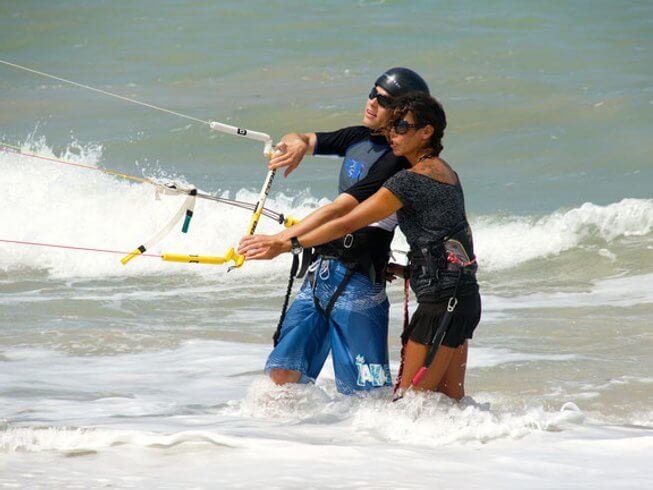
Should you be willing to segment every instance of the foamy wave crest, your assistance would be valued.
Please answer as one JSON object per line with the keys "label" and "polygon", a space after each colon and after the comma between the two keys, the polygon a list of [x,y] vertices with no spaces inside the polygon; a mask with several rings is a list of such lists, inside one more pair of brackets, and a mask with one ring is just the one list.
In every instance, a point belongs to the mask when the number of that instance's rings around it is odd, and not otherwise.
{"label": "foamy wave crest", "polygon": [[436,447],[457,443],[480,442],[484,443],[499,439],[518,439],[538,431],[557,431],[574,428],[583,423],[585,416],[573,403],[567,403],[557,412],[546,411],[543,407],[530,408],[521,413],[490,410],[488,403],[478,404],[468,397],[457,403],[440,394],[407,392],[401,401],[390,404],[368,400],[360,406],[353,416],[353,426],[360,430],[369,431],[381,439],[390,442],[409,441],[414,444]]}
{"label": "foamy wave crest", "polygon": [[304,385],[275,386],[270,380],[261,380],[252,384],[244,400],[233,404],[222,413],[233,415],[267,419],[282,423],[301,421],[350,428],[337,436],[329,435],[329,441],[337,440],[341,437],[362,440],[415,444],[433,447],[473,442],[487,442],[499,439],[519,439],[535,432],[572,429],[583,423],[585,416],[573,403],[567,403],[558,411],[550,411],[540,406],[521,411],[491,410],[489,403],[478,403],[468,397],[457,403],[440,394],[408,392],[399,402],[391,403],[391,389],[370,392],[358,397],[350,397],[323,391],[324,386]]}
{"label": "foamy wave crest", "polygon": [[[130,251],[158,232],[168,221],[184,200],[182,196],[164,196],[157,200],[153,188],[146,184],[134,183],[85,169],[55,164],[0,151],[0,191],[9,206],[0,206],[0,219],[4,226],[0,239],[50,243],[83,247]],[[544,217],[513,217],[479,216],[473,222],[476,250],[482,269],[493,270],[509,268],[533,259],[553,256],[597,239],[610,242],[620,237],[649,234],[653,228],[653,199],[626,199],[604,207],[589,203],[568,211],[559,211]],[[0,271],[27,269],[44,270],[56,277],[123,275],[184,272],[215,276],[222,275],[227,268],[166,263],[157,258],[139,257],[124,268],[119,261],[120,255],[64,250],[1,243]],[[207,255],[222,255],[239,241],[250,217],[251,212],[199,199],[188,235],[174,230],[151,252],[188,253]],[[269,208],[301,218],[328,201],[301,191],[293,196],[275,194],[266,202]],[[101,146],[73,144],[59,157],[73,162],[97,164],[102,154]],[[285,273],[291,257],[287,256],[271,262],[252,262],[240,271],[238,275],[255,277],[271,273]],[[27,142],[24,149],[39,154],[55,156],[44,140]],[[225,192],[222,196],[255,203],[258,196],[255,191],[241,190],[231,197]],[[262,217],[258,231],[262,233],[277,233],[280,225]],[[393,248],[407,249],[403,234],[397,233]],[[185,182],[183,176],[176,176],[175,180]]]}
{"label": "foamy wave crest", "polygon": [[230,448],[240,446],[234,438],[223,436],[205,431],[186,431],[168,435],[132,430],[123,430],[44,427],[46,428],[10,428],[0,433],[0,453],[57,451],[68,454],[75,454],[95,452],[114,446],[125,445],[140,447],[161,448],[165,449],[183,444],[196,444],[201,443]]}
{"label": "foamy wave crest", "polygon": [[[0,182],[0,193],[11,206],[0,206],[0,221],[4,224],[0,239],[47,243],[124,251],[130,251],[157,233],[171,218],[183,201],[183,196],[163,196],[157,201],[153,186],[125,181],[109,175],[0,151],[0,168],[3,178]],[[225,273],[226,267],[194,266],[186,264],[163,263],[159,258],[138,257],[125,267],[120,264],[118,255],[0,243],[0,271],[27,269],[44,270],[56,277],[98,276],[190,272],[215,275]],[[188,235],[174,229],[152,252],[189,253],[205,255],[223,255],[229,247],[236,246],[246,227],[252,212],[199,199],[196,205],[194,217]],[[276,194],[265,205],[282,213],[292,212],[293,216],[301,217],[326,202],[301,193],[298,199]],[[72,144],[59,158],[73,162],[97,164],[101,157],[101,146]],[[246,276],[287,271],[289,256],[272,262],[249,264],[238,273]],[[43,140],[26,144],[23,150],[44,155],[55,156]],[[280,225],[263,216],[257,229],[262,233],[277,233]],[[222,196],[255,203],[257,192],[242,190],[230,197],[225,191]]]}
{"label": "foamy wave crest", "polygon": [[510,268],[533,259],[553,256],[581,245],[585,242],[598,239],[609,243],[621,237],[648,235],[653,229],[653,199],[623,199],[622,201],[605,206],[588,203],[568,211],[559,211],[547,216],[538,218],[530,217],[480,217],[473,221],[475,250],[482,268],[493,270]]}

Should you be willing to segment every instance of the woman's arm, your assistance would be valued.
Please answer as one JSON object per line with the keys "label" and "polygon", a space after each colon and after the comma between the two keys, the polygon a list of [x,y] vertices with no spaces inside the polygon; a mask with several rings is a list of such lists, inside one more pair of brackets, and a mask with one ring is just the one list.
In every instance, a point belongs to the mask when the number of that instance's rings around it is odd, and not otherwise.
{"label": "woman's arm", "polygon": [[[350,212],[344,216],[324,224],[315,229],[297,237],[301,245],[306,248],[327,242],[346,235],[389,216],[403,206],[400,200],[391,192],[385,188],[382,188],[372,196],[357,206]],[[281,238],[271,237],[267,240],[263,240],[254,236],[242,238],[238,253],[245,255],[247,259],[272,259],[281,253],[291,251],[290,238]]]}
{"label": "woman's arm", "polygon": [[297,224],[290,227],[274,235],[257,234],[241,239],[240,248],[245,240],[251,248],[258,248],[258,244],[263,243],[269,243],[276,240],[288,240],[292,237],[299,236],[305,234],[321,225],[341,217],[345,215],[356,207],[360,203],[352,196],[343,192],[333,202],[317,209],[304,218]]}
{"label": "woman's arm", "polygon": [[289,239],[292,237],[303,235],[316,228],[326,223],[346,215],[358,205],[358,201],[351,195],[344,193],[338,196],[333,202],[317,209],[304,218],[297,224],[275,235],[279,239]]}
{"label": "woman's arm", "polygon": [[368,199],[364,201],[347,214],[298,237],[298,238],[303,247],[312,247],[344,236],[389,216],[402,207],[402,203],[395,196],[395,195],[385,188],[382,188]]}

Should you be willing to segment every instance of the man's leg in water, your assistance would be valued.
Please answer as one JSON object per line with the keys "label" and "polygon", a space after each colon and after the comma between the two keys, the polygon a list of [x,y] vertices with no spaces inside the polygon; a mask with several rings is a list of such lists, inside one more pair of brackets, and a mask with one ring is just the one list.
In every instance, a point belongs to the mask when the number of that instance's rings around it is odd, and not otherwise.
{"label": "man's leg in water", "polygon": [[316,310],[313,300],[310,283],[306,280],[289,309],[281,329],[279,343],[272,351],[266,363],[265,370],[275,384],[314,382],[320,372],[327,357],[330,347],[329,340],[328,321]]}
{"label": "man's leg in water", "polygon": [[[372,284],[367,276],[356,273],[350,279],[342,294],[338,299],[330,316],[330,337],[337,389],[340,393],[349,394],[392,385],[388,359],[388,337],[389,303],[382,284]],[[333,274],[338,275],[342,271],[336,270]]]}
{"label": "man's leg in water", "polygon": [[281,385],[289,383],[298,383],[301,378],[301,373],[297,371],[282,369],[278,368],[274,368],[270,370],[269,375],[270,379],[277,385]]}

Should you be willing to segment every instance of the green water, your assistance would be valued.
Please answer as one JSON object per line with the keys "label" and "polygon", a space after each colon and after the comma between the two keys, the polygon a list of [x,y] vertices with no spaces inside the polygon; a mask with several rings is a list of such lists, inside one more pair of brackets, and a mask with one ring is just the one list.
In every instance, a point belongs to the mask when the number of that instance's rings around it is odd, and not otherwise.
{"label": "green water", "polygon": [[[424,76],[449,113],[444,156],[461,172],[471,214],[494,212],[526,214],[576,206],[586,201],[605,204],[627,197],[650,197],[653,178],[650,159],[653,149],[649,136],[653,131],[653,5],[649,2],[456,2],[246,2],[154,2],[120,3],[31,1],[0,6],[0,57],[199,117],[220,120],[267,132],[276,137],[291,130],[326,130],[359,123],[368,87],[383,70],[393,65],[411,66]],[[211,190],[257,188],[262,177],[259,147],[223,136],[209,135],[209,129],[184,121],[4,67],[0,68],[0,135],[12,141],[23,141],[30,133],[45,137],[54,149],[67,146],[73,140],[103,144],[105,165],[133,171],[136,162],[181,174]],[[306,161],[316,172],[300,172],[274,189],[289,192],[307,188],[316,196],[335,196],[333,161]]]}
{"label": "green water", "polygon": [[[275,485],[286,488],[423,488],[438,483],[450,488],[651,488],[645,459],[651,448],[653,385],[651,319],[653,315],[653,3],[649,1],[452,2],[436,1],[130,1],[0,1],[0,58],[206,120],[213,119],[279,136],[289,131],[328,130],[359,123],[370,84],[387,68],[406,65],[422,74],[448,113],[444,157],[462,176],[478,260],[484,315],[471,343],[466,390],[479,405],[448,408],[442,400],[418,402],[417,411],[380,400],[337,398],[330,368],[300,397],[276,399],[260,377],[285,291],[289,257],[269,263],[247,263],[239,271],[165,263],[140,256],[124,268],[116,255],[0,244],[0,485],[30,488],[159,488],[237,488]],[[266,172],[259,144],[213,133],[207,127],[0,65],[0,140],[18,144],[136,174],[176,176],[207,191],[228,191],[244,200],[254,201]],[[151,189],[92,172],[0,152],[0,238],[123,250],[133,248],[161,229],[180,204],[168,195],[156,202]],[[198,201],[188,235],[173,231],[156,251],[221,255],[242,236],[250,214]],[[335,195],[339,161],[308,158],[288,180],[277,176],[268,207],[300,217]],[[387,286],[391,306],[389,343],[393,374],[398,368],[403,291],[398,283]],[[262,220],[261,232],[278,231],[277,224]],[[393,248],[407,248],[399,233]]]}

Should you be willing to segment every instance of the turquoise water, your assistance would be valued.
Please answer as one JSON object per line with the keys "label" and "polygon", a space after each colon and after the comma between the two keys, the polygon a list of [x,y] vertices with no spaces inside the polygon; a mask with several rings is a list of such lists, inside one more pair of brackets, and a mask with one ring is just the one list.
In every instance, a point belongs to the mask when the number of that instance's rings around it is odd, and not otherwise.
{"label": "turquoise water", "polygon": [[[173,488],[305,487],[420,488],[437,482],[453,488],[651,488],[648,456],[653,448],[653,381],[651,320],[653,313],[653,2],[434,2],[430,1],[148,2],[28,1],[0,3],[0,58],[206,120],[213,119],[269,133],[276,139],[288,131],[328,130],[359,123],[370,84],[384,69],[401,64],[421,72],[444,105],[449,120],[443,155],[461,175],[478,255],[484,314],[470,349],[466,404],[459,406],[438,398],[414,398],[403,407],[381,398],[350,399],[337,396],[330,366],[316,385],[285,392],[268,385],[261,373],[285,290],[289,259],[246,265],[237,271],[166,263],[141,257],[123,268],[118,256],[0,244],[0,484],[38,488],[100,487]],[[259,144],[211,132],[208,127],[0,65],[0,140],[37,152],[141,175],[174,178],[210,191],[254,202],[266,172]],[[0,157],[0,238],[129,251],[161,229],[181,204],[178,197],[155,198],[151,188],[100,174],[1,152]],[[249,213],[199,201],[188,235],[172,232],[154,251],[221,255],[243,235]],[[290,178],[277,177],[267,206],[300,218],[335,196],[339,161],[308,157]],[[391,284],[390,365],[396,374],[402,316],[402,286]],[[279,226],[265,219],[259,230],[273,233]],[[399,233],[392,248],[406,250]]]}
{"label": "turquoise water", "polygon": [[[370,83],[385,69],[396,64],[412,67],[424,75],[450,115],[444,156],[461,171],[472,213],[498,212],[517,213],[547,212],[589,201],[602,205],[627,197],[650,197],[653,172],[650,164],[653,98],[653,6],[648,2],[553,2],[524,5],[520,2],[457,2],[311,2],[199,2],[146,2],[119,5],[78,2],[25,2],[0,9],[0,55],[10,60],[196,116],[234,122],[244,127],[263,130],[277,137],[290,130],[325,130],[358,123]],[[0,78],[0,122],[4,138],[20,142],[34,130],[55,148],[65,147],[72,139],[103,144],[103,163],[131,171],[136,160],[172,169],[212,189],[257,188],[260,178],[253,179],[259,160],[256,147],[221,135],[209,140],[209,130],[176,119],[3,67]],[[321,170],[311,175],[298,173],[275,189],[311,188],[312,194],[334,197],[335,189],[329,171],[333,162],[308,162]]]}

